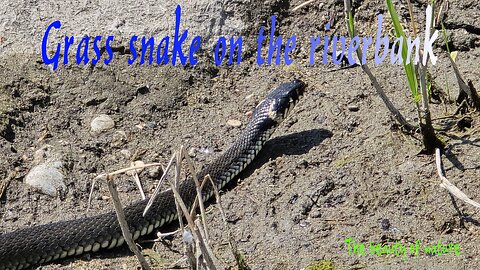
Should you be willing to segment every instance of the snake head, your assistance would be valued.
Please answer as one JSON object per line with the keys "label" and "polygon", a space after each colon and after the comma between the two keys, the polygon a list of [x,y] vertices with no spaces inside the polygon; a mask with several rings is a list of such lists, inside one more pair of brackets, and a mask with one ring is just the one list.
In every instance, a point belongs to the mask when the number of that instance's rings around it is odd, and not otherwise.
{"label": "snake head", "polygon": [[269,103],[268,114],[271,119],[279,123],[285,119],[293,109],[303,94],[304,90],[306,86],[305,83],[299,80],[294,80],[287,83],[281,84],[278,88],[273,91],[266,97],[265,101]]}

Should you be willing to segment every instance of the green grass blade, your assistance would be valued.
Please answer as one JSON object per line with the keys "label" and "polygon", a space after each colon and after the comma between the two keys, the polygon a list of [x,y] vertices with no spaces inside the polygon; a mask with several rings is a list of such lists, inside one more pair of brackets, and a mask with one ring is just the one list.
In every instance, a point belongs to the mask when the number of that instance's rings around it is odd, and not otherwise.
{"label": "green grass blade", "polygon": [[397,37],[402,37],[403,39],[402,46],[401,51],[402,49],[402,57],[403,63],[407,78],[408,84],[412,94],[414,101],[418,103],[421,99],[421,96],[418,90],[418,84],[414,65],[412,61],[406,65],[407,53],[408,55],[407,39],[406,37],[394,6],[391,0],[386,0],[387,7],[393,23],[395,31]]}

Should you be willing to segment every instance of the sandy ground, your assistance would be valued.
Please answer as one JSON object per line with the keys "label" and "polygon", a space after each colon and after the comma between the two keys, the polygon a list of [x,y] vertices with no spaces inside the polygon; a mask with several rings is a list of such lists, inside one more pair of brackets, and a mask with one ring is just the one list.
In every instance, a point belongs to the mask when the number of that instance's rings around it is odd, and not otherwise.
{"label": "sandy ground", "polygon": [[[33,225],[76,218],[112,210],[105,184],[96,189],[91,210],[87,212],[87,201],[92,179],[99,174],[128,166],[132,160],[167,163],[174,150],[183,145],[191,149],[198,167],[212,160],[231,143],[241,130],[226,124],[229,119],[240,120],[244,127],[249,120],[247,115],[263,97],[282,82],[298,77],[308,84],[305,96],[289,119],[284,122],[259,156],[221,196],[233,237],[251,269],[301,269],[318,260],[330,260],[340,269],[476,269],[480,267],[479,215],[476,209],[452,198],[439,184],[433,156],[418,154],[422,148],[419,134],[412,136],[401,132],[360,67],[343,69],[331,63],[323,64],[320,57],[314,65],[309,64],[309,36],[346,35],[342,1],[317,1],[297,11],[291,10],[303,1],[276,0],[268,1],[183,1],[182,26],[190,30],[189,40],[195,35],[203,36],[204,47],[198,54],[199,63],[194,66],[127,65],[129,39],[132,35],[161,37],[173,34],[175,3],[116,2],[85,1],[81,3],[29,2],[14,0],[0,6],[0,180],[16,169],[19,176],[10,182],[0,201],[0,232],[8,232]],[[452,117],[457,105],[434,102],[430,106],[439,135],[448,145],[444,159],[447,178],[478,202],[480,166],[480,118],[477,113]],[[460,0],[450,4],[445,21],[452,50],[458,50],[457,64],[464,78],[480,89],[480,11],[474,0]],[[75,65],[75,46],[68,65],[60,64],[55,72],[41,61],[41,41],[46,28],[53,20],[60,20],[63,27],[52,34],[52,40],[60,40],[66,35],[75,37],[77,42],[86,35],[114,35],[114,58],[110,64]],[[54,198],[41,194],[26,185],[23,177],[37,162],[33,153],[45,147],[62,160],[67,191]],[[277,35],[297,37],[297,47],[291,54],[295,62],[291,65],[258,66],[256,62],[256,37],[261,26],[270,27],[269,17],[277,15]],[[348,254],[347,238],[366,245],[402,243],[407,246],[419,240],[422,245],[442,243],[459,244],[459,254],[405,256]],[[374,67],[371,53],[368,59],[374,73],[396,106],[414,124],[417,120],[402,67],[385,63]],[[42,267],[38,269],[136,269],[136,259],[125,249],[86,255]],[[243,60],[240,65],[214,65],[211,55],[216,39],[220,36],[241,35],[245,38]],[[217,205],[211,204],[207,214],[213,248],[219,259],[236,269],[227,243],[227,236]],[[455,99],[458,94],[458,86],[440,38],[433,46],[439,62],[430,68],[434,81]],[[158,254],[148,256],[156,269],[165,269],[183,256],[182,238],[178,235],[157,244],[143,244],[146,250],[154,250]],[[360,35],[374,35],[376,27],[376,13],[387,11],[383,1],[355,1],[357,24]],[[115,127],[99,135],[90,133],[90,120],[101,114],[108,114],[115,122]],[[124,202],[137,200],[139,196],[129,177],[123,177],[118,184]],[[419,29],[424,29],[426,0],[415,0],[413,6]],[[148,192],[152,190],[158,178],[146,169],[140,176]],[[395,1],[401,18],[408,20],[408,10],[403,2]],[[472,118],[471,128],[459,129],[456,122],[467,116]],[[325,23],[331,21],[331,32],[325,32]],[[55,50],[54,44],[49,44],[49,51]]]}

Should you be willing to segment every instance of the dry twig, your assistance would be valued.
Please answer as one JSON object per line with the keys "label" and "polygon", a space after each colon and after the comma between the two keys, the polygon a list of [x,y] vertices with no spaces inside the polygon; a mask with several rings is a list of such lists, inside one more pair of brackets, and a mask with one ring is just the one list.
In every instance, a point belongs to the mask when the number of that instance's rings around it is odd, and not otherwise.
{"label": "dry twig", "polygon": [[292,9],[293,12],[299,9],[300,9],[305,6],[309,5],[309,4],[314,2],[318,0],[309,0],[299,5]]}
{"label": "dry twig", "polygon": [[4,193],[9,185],[11,181],[12,180],[16,177],[18,172],[17,167],[16,169],[10,172],[4,180],[5,181],[0,182],[0,198],[2,198]]}
{"label": "dry twig", "polygon": [[128,172],[134,170],[141,169],[154,166],[162,166],[162,164],[160,163],[152,163],[148,164],[145,164],[137,165],[122,169],[109,173],[105,174],[101,174],[97,176],[97,177],[93,179],[91,188],[88,201],[87,211],[87,213],[89,209],[91,204],[91,201],[93,197],[93,193],[95,185],[98,179],[104,179],[120,174]]}
{"label": "dry twig", "polygon": [[115,186],[114,181],[112,176],[107,176],[107,183],[111,196],[112,194],[112,199],[115,209],[118,221],[120,225],[122,232],[123,236],[131,251],[134,253],[141,265],[142,269],[150,270],[151,269],[149,265],[140,251],[133,240],[132,235],[128,226],[122,206],[118,196],[118,193]]}
{"label": "dry twig", "polygon": [[443,164],[441,158],[441,152],[439,148],[436,148],[436,163],[437,171],[439,176],[442,181],[440,184],[440,186],[446,189],[453,195],[464,202],[469,204],[478,208],[480,208],[480,204],[471,199],[464,193],[454,185],[445,177],[444,172]]}
{"label": "dry twig", "polygon": [[[208,251],[206,247],[206,243],[203,238],[191,215],[190,214],[188,209],[180,195],[178,191],[174,182],[168,178],[166,178],[174,195],[175,199],[187,221],[189,227],[194,239],[198,241],[199,248],[207,265],[208,269],[213,269],[211,270],[217,269],[215,265],[213,258]],[[177,160],[182,160],[182,150],[175,153]],[[180,176],[177,173],[177,180],[176,178],[177,183]],[[175,164],[175,166],[180,166],[179,164]],[[182,216],[178,213],[179,218]],[[168,165],[166,171],[168,171]],[[196,172],[191,172],[194,174]]]}

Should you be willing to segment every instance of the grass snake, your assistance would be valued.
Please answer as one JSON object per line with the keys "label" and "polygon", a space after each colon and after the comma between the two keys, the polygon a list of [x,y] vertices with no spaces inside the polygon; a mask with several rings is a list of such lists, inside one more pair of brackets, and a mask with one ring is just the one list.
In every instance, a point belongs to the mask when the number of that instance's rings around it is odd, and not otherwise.
{"label": "grass snake", "polygon": [[[0,270],[23,269],[44,264],[56,260],[89,252],[95,252],[102,249],[109,249],[123,245],[124,239],[115,212],[111,211],[107,213],[68,221],[64,221],[35,226],[0,235]],[[276,128],[289,114],[303,93],[306,84],[299,80],[296,80],[282,84],[257,105],[251,120],[245,129],[228,149],[211,163],[205,166],[197,175],[200,181],[209,173],[218,189],[223,188],[228,182],[242,171],[255,157]],[[131,204],[124,209],[126,219],[133,237],[135,240],[176,219],[177,213],[172,190],[166,190],[159,194],[147,215],[141,216],[149,198]],[[196,196],[195,185],[193,179],[188,179],[179,186],[179,193],[187,206],[192,206]],[[210,182],[204,184],[202,192],[204,200],[208,200],[213,194],[213,188]]]}

